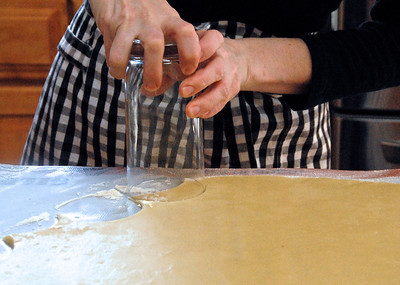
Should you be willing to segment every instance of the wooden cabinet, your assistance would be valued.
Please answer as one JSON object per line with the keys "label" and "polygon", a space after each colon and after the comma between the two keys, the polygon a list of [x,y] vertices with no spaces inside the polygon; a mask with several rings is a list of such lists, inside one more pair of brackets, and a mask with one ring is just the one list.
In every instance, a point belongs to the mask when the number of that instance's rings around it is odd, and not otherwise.
{"label": "wooden cabinet", "polygon": [[0,163],[19,164],[27,135],[33,118],[43,85],[57,50],[57,45],[73,15],[83,0],[0,0],[0,7],[0,139]]}

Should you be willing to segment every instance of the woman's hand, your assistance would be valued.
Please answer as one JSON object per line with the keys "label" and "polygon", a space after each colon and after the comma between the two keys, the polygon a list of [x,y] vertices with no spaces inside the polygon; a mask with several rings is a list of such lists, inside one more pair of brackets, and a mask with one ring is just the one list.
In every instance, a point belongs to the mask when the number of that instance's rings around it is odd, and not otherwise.
{"label": "woman's hand", "polygon": [[188,105],[186,109],[186,114],[190,117],[210,118],[216,114],[233,98],[238,94],[247,76],[246,61],[240,49],[240,42],[226,38],[224,39],[220,33],[216,31],[199,31],[200,40],[200,44],[202,48],[201,66],[195,73],[184,80],[180,86],[180,94],[184,97],[190,97],[198,94]]}
{"label": "woman's hand", "polygon": [[181,69],[185,75],[190,75],[197,69],[201,54],[199,39],[193,26],[181,19],[177,11],[170,6],[165,0],[90,0],[91,8],[97,25],[103,36],[104,40],[106,58],[109,69],[111,75],[119,79],[124,77],[133,41],[137,39],[141,40],[145,51],[144,60],[143,85],[146,90],[153,92],[161,87],[162,80],[162,61],[164,49],[164,40],[169,39],[174,40],[177,44],[180,57],[180,65]]}
{"label": "woman's hand", "polygon": [[220,36],[203,32],[201,36],[200,44],[202,49],[201,67],[192,75],[187,78],[180,85],[180,96],[187,97],[198,95],[187,105],[186,112],[189,117],[210,118],[216,114],[233,98],[241,91],[255,91],[276,94],[302,94],[307,91],[308,85],[311,80],[312,67],[311,58],[308,48],[301,39],[291,38],[256,38],[230,39],[226,38],[221,41]]}

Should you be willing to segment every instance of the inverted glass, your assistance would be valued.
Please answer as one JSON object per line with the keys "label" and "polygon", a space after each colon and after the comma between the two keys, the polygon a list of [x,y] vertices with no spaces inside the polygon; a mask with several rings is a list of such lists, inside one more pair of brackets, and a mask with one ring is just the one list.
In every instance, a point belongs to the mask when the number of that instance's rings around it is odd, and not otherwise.
{"label": "inverted glass", "polygon": [[[163,61],[163,76],[162,93],[158,95],[145,95],[142,88],[143,76],[144,51],[140,41],[136,40],[133,44],[125,79],[126,107],[127,172],[128,194],[136,200],[167,200],[186,199],[201,194],[205,188],[201,180],[204,176],[203,139],[202,122],[200,118],[188,118],[185,112],[186,106],[193,98],[184,98],[179,95],[179,84],[185,77],[182,73],[179,66],[179,57],[176,43],[166,43]],[[170,196],[162,194],[180,185],[186,181],[190,181],[190,187],[180,187],[181,194]]]}

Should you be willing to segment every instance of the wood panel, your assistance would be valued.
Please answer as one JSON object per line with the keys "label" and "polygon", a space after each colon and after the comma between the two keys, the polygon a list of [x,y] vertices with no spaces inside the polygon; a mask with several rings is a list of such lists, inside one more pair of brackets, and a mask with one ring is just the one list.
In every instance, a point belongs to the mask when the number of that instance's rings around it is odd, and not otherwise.
{"label": "wood panel", "polygon": [[82,5],[83,1],[84,0],[67,0],[67,8],[68,10],[69,20],[72,20],[72,18],[81,5]]}
{"label": "wood panel", "polygon": [[42,85],[37,85],[29,86],[31,85],[23,86],[0,86],[0,115],[34,115],[36,110],[42,88]]}
{"label": "wood panel", "polygon": [[21,156],[37,105],[42,87],[56,53],[58,44],[69,22],[83,0],[0,0],[0,163],[19,164]]}
{"label": "wood panel", "polygon": [[64,28],[68,25],[69,21],[69,16],[67,10],[71,0],[0,0],[0,8],[2,9],[6,8],[19,9],[57,9],[60,13],[60,17],[58,21],[59,25]]}
{"label": "wood panel", "polygon": [[11,0],[0,0],[0,7],[0,49],[0,79],[26,79],[30,80],[45,79],[57,50],[57,45],[67,27],[69,16],[67,12],[67,4],[66,0]]}
{"label": "wood panel", "polygon": [[0,63],[10,64],[49,65],[51,64],[56,53],[56,49],[61,31],[58,21],[59,13],[56,9],[4,9],[0,11],[0,29],[2,32],[0,35]]}
{"label": "wood panel", "polygon": [[0,80],[3,79],[24,80],[35,81],[39,80],[44,81],[47,76],[51,66],[49,65],[37,65],[5,64],[0,64]]}
{"label": "wood panel", "polygon": [[20,161],[27,135],[31,125],[39,99],[42,87],[41,85],[31,85],[21,86],[17,85],[11,86],[0,86],[0,163],[18,164]]}
{"label": "wood panel", "polygon": [[15,164],[19,164],[25,143],[27,135],[29,131],[32,122],[33,116],[4,116],[0,115],[0,163]]}

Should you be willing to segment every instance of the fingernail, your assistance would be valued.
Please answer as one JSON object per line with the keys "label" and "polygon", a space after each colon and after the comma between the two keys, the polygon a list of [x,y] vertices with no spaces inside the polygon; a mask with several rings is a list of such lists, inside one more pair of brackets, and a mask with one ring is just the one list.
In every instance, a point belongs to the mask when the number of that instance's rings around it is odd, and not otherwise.
{"label": "fingernail", "polygon": [[118,69],[111,67],[110,66],[109,71],[110,75],[118,79],[122,79],[124,78],[124,74],[120,74]]}
{"label": "fingernail", "polygon": [[196,106],[190,108],[190,113],[192,117],[197,117],[199,115],[200,111],[200,107]]}
{"label": "fingernail", "polygon": [[183,74],[188,75],[192,74],[196,69],[198,67],[193,66],[191,67],[186,67],[182,69]]}
{"label": "fingernail", "polygon": [[157,90],[158,90],[158,86],[157,85],[153,83],[149,83],[149,84],[144,85],[144,88],[148,91],[153,92]]}
{"label": "fingernail", "polygon": [[185,96],[189,96],[193,93],[194,89],[192,86],[187,86],[182,88],[182,94],[180,95]]}

